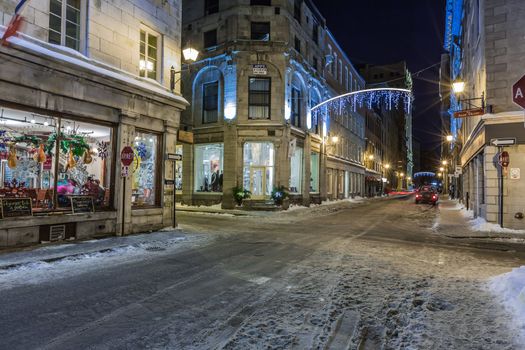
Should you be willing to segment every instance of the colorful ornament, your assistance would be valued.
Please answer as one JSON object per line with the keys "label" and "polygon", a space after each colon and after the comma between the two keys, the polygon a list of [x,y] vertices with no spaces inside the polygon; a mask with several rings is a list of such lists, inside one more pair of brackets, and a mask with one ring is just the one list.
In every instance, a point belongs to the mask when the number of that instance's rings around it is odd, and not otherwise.
{"label": "colorful ornament", "polygon": [[15,144],[13,143],[12,142],[9,146],[8,166],[11,169],[15,169],[17,165],[17,161]]}
{"label": "colorful ornament", "polygon": [[83,157],[83,163],[86,164],[91,164],[93,161],[93,159],[91,155],[91,151],[87,150],[86,150]]}
{"label": "colorful ornament", "polygon": [[44,163],[46,160],[46,155],[44,151],[44,144],[40,144],[40,145],[37,151],[34,153],[33,158],[37,163]]}
{"label": "colorful ornament", "polygon": [[107,159],[109,155],[108,146],[109,143],[108,142],[100,141],[101,142],[97,142],[97,149],[98,157],[103,160]]}
{"label": "colorful ornament", "polygon": [[145,143],[141,142],[135,147],[136,151],[136,153],[143,161],[147,156],[147,148]]}
{"label": "colorful ornament", "polygon": [[67,171],[69,169],[73,169],[76,165],[77,162],[76,161],[74,157],[73,149],[71,148],[70,148],[67,165],[66,170]]}

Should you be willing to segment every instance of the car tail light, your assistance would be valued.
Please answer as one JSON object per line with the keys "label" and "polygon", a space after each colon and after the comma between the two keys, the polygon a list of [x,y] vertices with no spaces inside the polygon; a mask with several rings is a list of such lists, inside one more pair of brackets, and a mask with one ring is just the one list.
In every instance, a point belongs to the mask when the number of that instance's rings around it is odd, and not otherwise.
{"label": "car tail light", "polygon": [[437,197],[438,196],[434,195],[433,194],[432,199],[437,199]]}

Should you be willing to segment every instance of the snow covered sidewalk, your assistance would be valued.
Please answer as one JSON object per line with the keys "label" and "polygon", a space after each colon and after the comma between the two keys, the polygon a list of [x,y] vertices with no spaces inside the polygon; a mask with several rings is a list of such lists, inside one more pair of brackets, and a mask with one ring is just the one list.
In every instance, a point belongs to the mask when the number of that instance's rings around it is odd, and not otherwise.
{"label": "snow covered sidewalk", "polygon": [[0,253],[0,279],[8,271],[25,269],[29,266],[39,265],[43,268],[48,265],[59,263],[66,260],[80,265],[87,261],[92,262],[116,257],[121,261],[143,255],[152,251],[166,251],[190,246],[206,240],[211,239],[208,235],[188,234],[179,229],[168,229],[159,232],[121,237],[110,237],[102,239],[81,241],[62,242],[58,244],[43,245],[13,252]]}
{"label": "snow covered sidewalk", "polygon": [[482,218],[474,218],[472,211],[468,211],[456,200],[450,200],[446,199],[439,202],[439,211],[432,228],[434,232],[441,234],[448,237],[457,238],[488,238],[512,240],[519,243],[525,243],[525,231],[522,231],[502,228],[495,224],[489,223]]}

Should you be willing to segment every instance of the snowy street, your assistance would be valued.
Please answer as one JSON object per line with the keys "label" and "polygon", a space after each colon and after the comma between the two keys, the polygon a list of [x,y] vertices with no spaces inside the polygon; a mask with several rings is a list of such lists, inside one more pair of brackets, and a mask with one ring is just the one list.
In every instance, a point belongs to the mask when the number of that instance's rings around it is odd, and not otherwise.
{"label": "snowy street", "polygon": [[35,250],[1,254],[0,259],[0,349],[376,349],[518,349],[524,346],[524,328],[502,304],[491,288],[491,279],[525,264],[525,245],[509,240],[494,241],[484,238],[452,238],[435,229],[440,208],[414,204],[413,197],[340,203],[265,215],[241,216],[179,212],[181,230],[57,246],[42,247]]}

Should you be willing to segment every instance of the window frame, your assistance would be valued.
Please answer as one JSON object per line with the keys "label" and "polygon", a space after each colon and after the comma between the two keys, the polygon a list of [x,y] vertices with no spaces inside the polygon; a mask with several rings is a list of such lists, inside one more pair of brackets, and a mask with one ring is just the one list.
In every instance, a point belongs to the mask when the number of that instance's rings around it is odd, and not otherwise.
{"label": "window frame", "polygon": [[[260,41],[264,42],[271,41],[271,22],[269,21],[263,21],[265,22],[257,21],[251,21],[250,24],[250,39],[253,41]],[[254,38],[254,33],[255,35],[254,29],[254,25],[255,27],[259,26],[259,28],[263,28],[261,27],[266,25],[269,27],[267,31],[263,33],[263,31],[257,32],[261,38],[263,35],[267,35],[269,37],[266,39],[260,39]]]}
{"label": "window frame", "polygon": [[[66,45],[67,30],[66,26],[67,18],[67,10],[68,4],[67,0],[57,0],[61,2],[60,25],[60,33],[51,28],[51,17],[56,16],[51,13],[51,0],[49,3],[49,11],[48,28],[47,32],[48,34],[48,38],[47,42],[49,43],[66,47],[73,49],[83,54],[87,53],[87,48],[86,46],[87,42],[86,37],[87,15],[87,0],[79,0],[79,6],[78,39],[78,48],[72,48]],[[50,32],[60,34],[60,43],[50,42]]]}
{"label": "window frame", "polygon": [[[202,84],[202,124],[208,124],[217,123],[219,120],[219,91],[220,85],[218,80],[207,82],[206,82]],[[208,111],[205,109],[206,103],[206,87],[210,85],[217,85],[216,94],[217,99],[216,104],[216,109],[217,113],[216,116],[216,120],[212,121],[206,121],[205,118],[205,111]]]}
{"label": "window frame", "polygon": [[[302,94],[302,90],[298,87],[293,85],[291,87],[291,104],[290,108],[291,112],[290,117],[290,124],[295,127],[297,128],[301,128],[302,126],[301,120],[302,114],[301,102],[303,93]],[[294,101],[297,100],[297,113],[294,112],[294,105],[295,107]],[[297,98],[294,98],[294,92],[298,93],[297,94]],[[297,120],[297,123],[293,122]]]}
{"label": "window frame", "polygon": [[[253,120],[271,120],[271,103],[272,93],[271,89],[272,85],[272,81],[271,77],[263,77],[249,76],[248,79],[248,119]],[[251,83],[250,80],[252,79],[263,80],[267,80],[269,84],[268,85],[268,105],[256,104],[252,104],[251,101],[251,97],[252,91],[250,88]],[[250,112],[250,108],[251,106],[262,107],[268,107],[268,117],[266,118],[255,118],[251,116]]]}
{"label": "window frame", "polygon": [[219,12],[219,8],[220,4],[219,5],[219,0],[205,0],[204,3],[204,16],[206,16],[214,14]]}
{"label": "window frame", "polygon": [[[162,52],[163,42],[161,34],[145,26],[141,26],[139,32],[139,76],[143,78],[154,80],[160,83],[162,76]],[[140,46],[141,42],[140,37],[143,31],[145,34],[145,42],[144,40],[145,48],[149,47],[148,42],[148,38],[151,36],[157,37],[156,57],[155,56],[156,62],[156,78],[154,79],[148,76],[148,72],[147,67],[143,70],[145,75],[143,76],[140,68],[140,64],[141,56],[142,55]],[[146,61],[150,56],[146,54],[148,53],[146,49],[144,54]]]}
{"label": "window frame", "polygon": [[[218,33],[217,28],[212,29],[207,31],[204,31],[202,35],[203,35],[203,45],[204,49],[210,49],[217,46],[218,44]],[[213,32],[215,33],[214,42],[212,45],[207,45],[207,35],[211,33]]]}
{"label": "window frame", "polygon": [[[154,135],[157,139],[157,145],[156,149],[157,155],[155,162],[156,173],[154,181],[155,187],[155,203],[146,205],[138,206],[131,203],[131,209],[136,210],[156,208],[161,208],[162,206],[161,198],[162,194],[162,188],[163,160],[164,162],[162,150],[163,146],[163,137],[162,133],[150,130],[138,128],[135,128],[135,133],[142,133]],[[128,199],[131,201],[131,198]]]}

